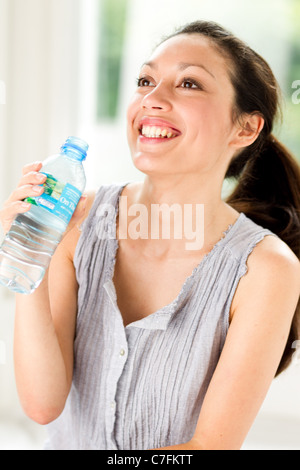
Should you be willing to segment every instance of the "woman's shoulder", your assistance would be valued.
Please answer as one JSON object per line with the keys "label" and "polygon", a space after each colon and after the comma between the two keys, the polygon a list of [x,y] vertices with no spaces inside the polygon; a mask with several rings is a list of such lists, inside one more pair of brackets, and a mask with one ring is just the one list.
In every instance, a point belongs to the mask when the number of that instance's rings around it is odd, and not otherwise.
{"label": "woman's shoulder", "polygon": [[300,261],[294,253],[286,243],[278,237],[273,235],[267,235],[259,242],[247,260],[247,275],[241,279],[231,306],[231,319],[239,305],[244,305],[251,294],[263,291],[267,296],[267,291],[275,293],[279,290],[284,294],[288,290],[295,293],[296,298],[300,293]]}
{"label": "woman's shoulder", "polygon": [[298,272],[300,277],[300,262],[296,255],[292,250],[283,240],[276,236],[270,235],[266,235],[262,240],[257,246],[254,252],[252,257],[249,257],[249,264],[251,263],[255,266],[262,268],[265,267],[271,269],[276,269],[278,273],[282,272],[282,269],[290,269],[292,273],[293,271]]}
{"label": "woman's shoulder", "polygon": [[244,213],[239,213],[239,216],[229,244],[231,252],[239,259],[243,261],[247,261],[247,264],[253,263],[258,265],[288,263],[297,268],[300,264],[299,260],[290,247],[277,235],[269,229],[255,222]]}

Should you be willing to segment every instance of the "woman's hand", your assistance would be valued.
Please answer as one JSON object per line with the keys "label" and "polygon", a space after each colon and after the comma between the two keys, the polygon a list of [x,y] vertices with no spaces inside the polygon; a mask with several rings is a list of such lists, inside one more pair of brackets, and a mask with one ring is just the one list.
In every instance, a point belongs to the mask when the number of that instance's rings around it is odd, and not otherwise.
{"label": "woman's hand", "polygon": [[30,210],[32,204],[24,202],[24,198],[38,196],[42,194],[44,190],[42,184],[46,181],[46,176],[38,172],[42,166],[42,162],[37,162],[25,166],[22,172],[22,176],[16,189],[11,194],[4,204],[3,208],[0,212],[0,221],[5,234],[9,231],[13,221],[18,214],[24,213]]}
{"label": "woman's hand", "polygon": [[[4,204],[3,208],[0,212],[0,221],[5,235],[9,231],[13,221],[18,214],[25,213],[29,211],[31,207],[31,204],[24,201],[27,197],[36,197],[42,195],[44,191],[43,183],[46,181],[46,175],[39,172],[42,167],[42,162],[34,162],[23,167],[22,176],[16,189],[12,193]],[[82,196],[65,233],[66,234],[84,215],[87,196]]]}

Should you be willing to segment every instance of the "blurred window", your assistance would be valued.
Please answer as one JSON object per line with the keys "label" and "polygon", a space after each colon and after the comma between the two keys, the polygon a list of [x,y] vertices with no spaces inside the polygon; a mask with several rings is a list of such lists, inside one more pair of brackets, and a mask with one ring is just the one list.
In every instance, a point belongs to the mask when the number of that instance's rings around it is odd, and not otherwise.
{"label": "blurred window", "polygon": [[99,24],[97,68],[97,120],[109,120],[113,119],[117,116],[119,97],[120,79],[123,51],[123,47],[125,40],[128,0],[99,0],[99,5],[98,12]]}

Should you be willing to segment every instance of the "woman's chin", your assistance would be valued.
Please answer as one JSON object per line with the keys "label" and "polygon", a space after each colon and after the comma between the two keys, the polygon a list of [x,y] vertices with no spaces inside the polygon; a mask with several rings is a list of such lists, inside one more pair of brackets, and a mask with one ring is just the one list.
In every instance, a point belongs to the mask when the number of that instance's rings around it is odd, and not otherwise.
{"label": "woman's chin", "polygon": [[133,156],[133,163],[136,169],[146,174],[158,174],[165,173],[161,159],[157,156],[153,155],[138,154],[140,155],[137,155]]}

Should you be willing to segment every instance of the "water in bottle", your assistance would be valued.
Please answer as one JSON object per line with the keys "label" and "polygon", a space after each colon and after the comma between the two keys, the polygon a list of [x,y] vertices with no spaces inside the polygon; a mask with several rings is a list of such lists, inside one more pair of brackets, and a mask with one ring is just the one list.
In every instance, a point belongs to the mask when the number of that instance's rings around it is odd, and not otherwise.
{"label": "water in bottle", "polygon": [[89,146],[86,142],[75,137],[69,137],[63,145],[59,154],[50,157],[45,160],[40,171],[48,176],[44,186],[44,191],[41,196],[25,199],[32,204],[29,211],[16,217],[0,248],[0,283],[16,293],[31,294],[39,286],[50,263],[51,258],[63,235],[84,190],[86,182],[85,174],[82,162],[85,160]]}

